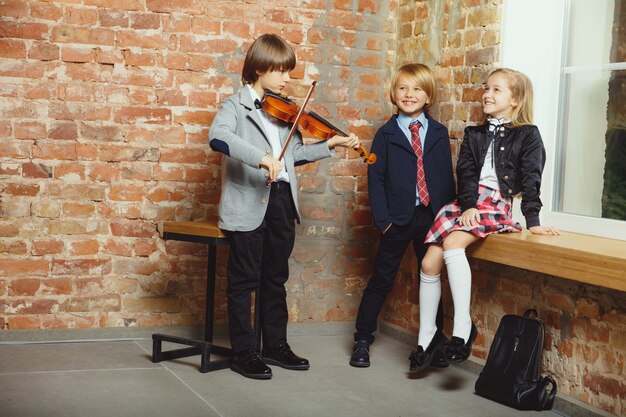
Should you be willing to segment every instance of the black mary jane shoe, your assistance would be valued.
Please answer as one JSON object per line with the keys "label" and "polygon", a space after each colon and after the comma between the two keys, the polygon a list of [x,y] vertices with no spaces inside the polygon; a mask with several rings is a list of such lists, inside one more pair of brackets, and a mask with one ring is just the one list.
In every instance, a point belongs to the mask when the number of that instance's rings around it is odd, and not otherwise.
{"label": "black mary jane shoe", "polygon": [[307,359],[300,357],[295,354],[287,343],[284,343],[271,348],[265,348],[263,351],[263,359],[269,364],[276,365],[291,370],[307,370],[311,367]]}
{"label": "black mary jane shoe", "polygon": [[426,349],[425,351],[422,346],[418,345],[417,349],[411,353],[409,357],[410,361],[410,372],[416,372],[421,370],[432,364],[435,355],[447,341],[446,336],[440,331],[438,329],[433,338]]}
{"label": "black mary jane shoe", "polygon": [[446,350],[450,340],[446,339],[434,353],[430,365],[431,368],[446,368],[450,366],[445,356]]}
{"label": "black mary jane shoe", "polygon": [[265,363],[258,354],[257,352],[252,349],[248,349],[238,354],[235,354],[231,363],[231,369],[236,372],[248,378],[255,379],[272,379],[272,371]]}
{"label": "black mary jane shoe", "polygon": [[471,354],[472,350],[472,346],[477,336],[477,329],[473,321],[470,334],[468,341],[466,342],[461,338],[454,336],[452,337],[450,342],[447,347],[445,357],[448,363],[459,363],[464,361],[468,359]]}

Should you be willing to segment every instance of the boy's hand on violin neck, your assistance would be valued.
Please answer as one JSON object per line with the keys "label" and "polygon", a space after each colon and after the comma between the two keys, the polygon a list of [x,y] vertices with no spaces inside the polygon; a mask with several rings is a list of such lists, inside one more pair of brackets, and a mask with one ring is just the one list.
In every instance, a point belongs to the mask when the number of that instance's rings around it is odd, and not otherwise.
{"label": "boy's hand on violin neck", "polygon": [[269,180],[273,181],[278,175],[283,168],[283,164],[274,157],[269,155],[264,155],[260,162],[260,166],[268,171],[269,175]]}
{"label": "boy's hand on violin neck", "polygon": [[337,146],[342,146],[348,148],[357,148],[360,143],[359,137],[352,133],[347,136],[343,136],[337,135],[334,136],[328,140],[328,145],[331,149]]}

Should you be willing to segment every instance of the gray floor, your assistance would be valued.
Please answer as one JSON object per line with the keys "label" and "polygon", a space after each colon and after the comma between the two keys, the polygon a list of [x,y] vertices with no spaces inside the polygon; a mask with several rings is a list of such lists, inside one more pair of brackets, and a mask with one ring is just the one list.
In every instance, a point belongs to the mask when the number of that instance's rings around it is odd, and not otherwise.
{"label": "gray floor", "polygon": [[273,366],[273,379],[266,381],[249,380],[227,369],[202,374],[198,370],[199,356],[155,364],[151,362],[151,340],[106,341],[65,343],[0,344],[0,416],[12,417],[69,416],[91,417],[109,416],[156,417],[162,416],[285,417],[333,416],[348,417],[463,416],[531,416],[554,417],[563,415],[554,411],[534,412],[521,412],[479,397],[472,392],[476,376],[461,368],[453,367],[443,370],[428,370],[416,377],[410,377],[407,372],[410,347],[394,339],[380,335],[372,348],[372,367],[363,369],[354,368],[348,365],[351,338],[345,335],[317,336],[292,336],[290,342],[295,352],[310,359],[312,365],[310,371],[289,371]]}

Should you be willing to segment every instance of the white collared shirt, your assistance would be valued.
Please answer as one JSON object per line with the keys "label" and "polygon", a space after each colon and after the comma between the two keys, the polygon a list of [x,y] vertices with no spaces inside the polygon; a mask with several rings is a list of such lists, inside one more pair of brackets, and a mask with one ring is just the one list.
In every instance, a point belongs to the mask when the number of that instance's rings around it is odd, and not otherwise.
{"label": "white collared shirt", "polygon": [[[278,120],[261,109],[260,108],[256,110],[260,116],[265,132],[270,144],[274,158],[278,159],[282,149]],[[285,168],[283,167],[275,180],[289,182],[289,176]],[[252,99],[261,101],[261,99],[251,85],[247,84],[246,86],[249,90]]]}

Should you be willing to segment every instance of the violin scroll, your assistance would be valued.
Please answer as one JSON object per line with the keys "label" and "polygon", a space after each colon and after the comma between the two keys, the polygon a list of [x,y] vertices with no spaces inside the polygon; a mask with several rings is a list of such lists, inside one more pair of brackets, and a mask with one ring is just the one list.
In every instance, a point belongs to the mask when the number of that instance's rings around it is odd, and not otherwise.
{"label": "violin scroll", "polygon": [[363,160],[363,162],[365,162],[369,165],[373,164],[377,161],[377,156],[373,153],[368,153],[366,149],[361,145],[360,145],[355,149],[359,154],[359,155]]}

